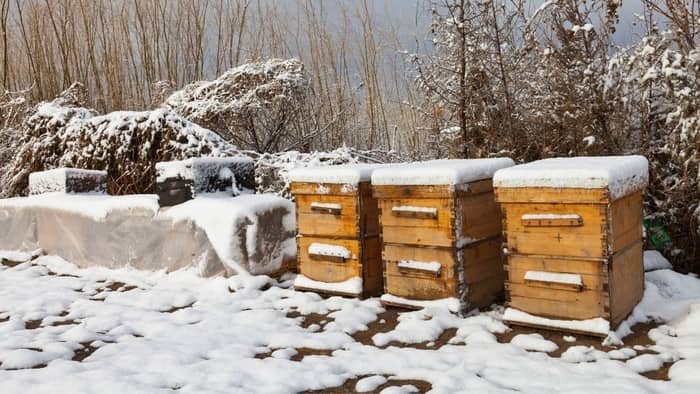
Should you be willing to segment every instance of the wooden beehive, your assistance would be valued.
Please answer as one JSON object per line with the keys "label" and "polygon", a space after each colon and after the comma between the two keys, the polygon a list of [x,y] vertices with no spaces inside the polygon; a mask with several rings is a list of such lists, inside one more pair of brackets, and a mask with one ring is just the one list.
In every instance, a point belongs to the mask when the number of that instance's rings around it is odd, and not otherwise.
{"label": "wooden beehive", "polygon": [[290,189],[296,200],[298,259],[299,274],[295,282],[295,289],[338,295],[364,297],[380,295],[382,288],[381,252],[377,206],[377,201],[373,198],[369,177],[374,166],[359,165],[355,166],[336,166],[317,169],[305,169],[294,171],[290,174],[292,181]]}
{"label": "wooden beehive", "polygon": [[[506,288],[508,307],[505,318],[515,324],[565,330],[603,336],[627,317],[643,295],[644,279],[642,240],[642,194],[647,182],[647,162],[642,156],[623,157],[549,159],[499,171],[495,178],[497,199],[502,208],[508,277]],[[608,324],[590,324],[593,319]]]}
{"label": "wooden beehive", "polygon": [[461,310],[488,306],[502,294],[504,277],[500,251],[501,243],[501,216],[494,199],[491,177],[496,169],[512,165],[511,159],[492,159],[488,160],[444,160],[410,164],[402,167],[376,171],[372,178],[374,195],[379,203],[384,269],[384,294],[381,299],[385,304],[409,308],[418,308],[426,305],[426,301],[456,300]]}

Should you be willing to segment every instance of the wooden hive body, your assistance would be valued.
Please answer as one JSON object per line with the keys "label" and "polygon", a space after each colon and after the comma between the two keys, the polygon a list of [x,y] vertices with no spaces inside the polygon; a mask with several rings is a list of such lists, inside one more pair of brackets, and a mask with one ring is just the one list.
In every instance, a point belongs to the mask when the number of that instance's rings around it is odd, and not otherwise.
{"label": "wooden hive body", "polygon": [[[505,268],[507,272],[506,295],[508,306],[527,313],[550,319],[571,320],[606,319],[613,328],[621,322],[641,299],[644,287],[644,271],[642,261],[642,188],[613,199],[606,188],[544,188],[532,187],[518,188],[496,187],[496,196],[503,213],[504,238],[507,248]],[[583,332],[590,334],[604,335],[607,333]],[[538,325],[519,322],[513,323],[524,325]]]}
{"label": "wooden hive body", "polygon": [[[469,183],[454,185],[411,186],[407,185],[374,185],[374,195],[379,202],[384,268],[384,292],[388,295],[407,300],[424,301],[457,298],[463,309],[488,306],[502,294],[504,277],[500,253],[501,241],[501,223],[500,212],[494,200],[491,180],[481,180]],[[383,303],[411,308],[414,304],[384,297]],[[425,269],[432,263],[439,263],[439,269]]]}
{"label": "wooden hive body", "polygon": [[[292,182],[290,191],[295,195],[296,203],[298,246],[298,269],[300,274],[314,281],[332,284],[344,282],[353,278],[362,278],[362,289],[360,295],[340,291],[294,285],[296,289],[350,296],[370,297],[381,294],[382,288],[381,252],[377,206],[377,201],[373,198],[370,183],[364,182],[353,185],[326,183]],[[314,244],[345,248],[349,252],[349,256],[336,256],[314,253]]]}

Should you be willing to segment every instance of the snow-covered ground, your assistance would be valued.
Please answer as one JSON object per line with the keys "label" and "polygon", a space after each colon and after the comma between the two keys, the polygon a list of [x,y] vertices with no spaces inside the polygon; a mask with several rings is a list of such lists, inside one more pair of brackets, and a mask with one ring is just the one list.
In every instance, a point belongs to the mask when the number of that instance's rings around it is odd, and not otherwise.
{"label": "snow-covered ground", "polygon": [[[187,393],[220,392],[293,392],[317,390],[408,392],[431,389],[435,392],[506,392],[649,393],[697,392],[700,376],[700,279],[663,269],[646,273],[646,296],[629,321],[658,320],[646,334],[633,334],[621,339],[631,341],[614,348],[567,335],[511,330],[501,322],[503,307],[461,318],[437,306],[413,312],[385,311],[378,299],[358,300],[336,297],[324,299],[315,294],[290,290],[291,276],[278,281],[260,275],[205,279],[188,270],[171,273],[97,268],[81,269],[56,257],[46,256],[18,264],[4,260],[0,268],[0,392],[143,393],[172,392]],[[649,372],[670,366],[669,381],[648,379]],[[0,252],[8,260],[26,260],[30,255]],[[643,338],[646,344],[633,344],[632,337]]]}

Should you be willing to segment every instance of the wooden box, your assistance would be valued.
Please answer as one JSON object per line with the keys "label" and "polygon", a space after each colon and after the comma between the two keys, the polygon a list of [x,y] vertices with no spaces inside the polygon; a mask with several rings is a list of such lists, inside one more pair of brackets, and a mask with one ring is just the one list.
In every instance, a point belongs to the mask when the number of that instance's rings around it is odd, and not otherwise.
{"label": "wooden box", "polygon": [[[502,208],[508,279],[506,286],[508,307],[535,317],[523,318],[524,314],[507,311],[505,316],[518,315],[511,323],[545,327],[604,336],[626,318],[642,297],[644,286],[642,239],[642,210],[643,190],[647,182],[647,164],[643,156],[625,157],[551,159],[499,171],[496,176],[496,197]],[[597,330],[584,321],[603,318],[610,327]],[[578,329],[570,320],[582,321]],[[564,325],[556,320],[567,321]]]}
{"label": "wooden box", "polygon": [[[373,177],[373,189],[379,205],[384,267],[384,295],[381,299],[385,304],[410,308],[421,307],[432,301],[449,300],[457,301],[462,311],[478,307],[486,307],[495,301],[503,292],[504,273],[501,258],[501,215],[494,199],[491,179],[487,179],[499,168],[512,165],[511,159],[483,160],[445,160],[410,164],[401,169],[378,170]],[[435,177],[434,173],[443,173],[445,177]],[[443,184],[410,184],[434,182]]]}
{"label": "wooden box", "polygon": [[377,202],[373,197],[369,177],[374,166],[336,166],[319,169],[305,169],[294,171],[290,174],[292,181],[290,189],[296,200],[298,263],[299,274],[295,282],[295,289],[319,292],[324,294],[364,297],[377,296],[382,292],[382,271]]}
{"label": "wooden box", "polygon": [[90,170],[71,168],[58,168],[51,170],[34,172],[29,175],[29,195],[35,195],[54,192],[69,193],[93,193],[104,194],[107,190],[107,181],[108,175],[106,171]]}

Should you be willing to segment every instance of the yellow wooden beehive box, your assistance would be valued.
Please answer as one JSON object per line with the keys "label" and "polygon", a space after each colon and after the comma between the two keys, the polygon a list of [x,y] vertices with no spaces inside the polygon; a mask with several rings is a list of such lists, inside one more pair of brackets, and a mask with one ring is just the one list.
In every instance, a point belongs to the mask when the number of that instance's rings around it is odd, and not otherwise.
{"label": "yellow wooden beehive box", "polygon": [[507,272],[506,294],[508,305],[504,319],[515,324],[555,329],[604,336],[626,318],[643,295],[642,205],[643,193],[648,181],[648,163],[642,156],[618,156],[614,157],[587,157],[547,159],[498,171],[494,178],[496,198],[502,208]]}
{"label": "yellow wooden beehive box", "polygon": [[375,171],[372,177],[373,194],[379,205],[384,267],[384,288],[383,303],[400,307],[417,308],[436,302],[445,303],[455,311],[490,305],[502,292],[504,280],[500,250],[501,244],[501,217],[494,200],[491,177],[497,169],[514,165],[511,159],[442,160],[414,163]]}
{"label": "yellow wooden beehive box", "polygon": [[380,166],[359,164],[294,170],[290,172],[291,190],[296,202],[298,261],[298,275],[294,284],[295,289],[337,295],[364,297],[380,295],[382,290],[382,274],[377,201],[373,198],[370,182],[371,172]]}

